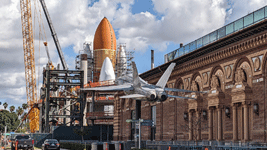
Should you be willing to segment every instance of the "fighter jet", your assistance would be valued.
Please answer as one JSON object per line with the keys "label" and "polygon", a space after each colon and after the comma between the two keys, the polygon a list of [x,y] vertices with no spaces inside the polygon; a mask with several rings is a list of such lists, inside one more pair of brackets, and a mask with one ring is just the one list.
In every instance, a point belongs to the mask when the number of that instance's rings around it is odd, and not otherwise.
{"label": "fighter jet", "polygon": [[183,97],[174,95],[170,95],[165,91],[180,92],[195,92],[200,93],[197,91],[193,91],[180,89],[172,88],[166,88],[166,84],[169,78],[171,73],[175,66],[175,63],[171,63],[167,69],[158,81],[156,85],[150,84],[145,81],[141,78],[139,77],[135,62],[132,62],[132,66],[133,72],[132,76],[124,74],[120,77],[115,80],[115,85],[102,87],[84,88],[80,90],[89,91],[123,91],[126,95],[119,97],[122,98],[129,98],[137,100],[141,100],[153,102],[157,101],[161,102],[165,101],[168,97],[177,98],[189,99],[193,99],[195,98],[187,97]]}

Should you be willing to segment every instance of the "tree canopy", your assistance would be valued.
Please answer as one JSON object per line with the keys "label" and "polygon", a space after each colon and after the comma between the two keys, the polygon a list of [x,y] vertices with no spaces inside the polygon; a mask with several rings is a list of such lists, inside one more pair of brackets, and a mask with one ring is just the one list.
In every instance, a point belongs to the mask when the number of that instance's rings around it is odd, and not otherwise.
{"label": "tree canopy", "polygon": [[0,113],[0,121],[1,119],[0,126],[0,131],[2,131],[3,132],[5,128],[5,126],[7,126],[7,130],[8,132],[13,131],[16,129],[20,122],[16,113],[7,111],[8,110],[1,110]]}
{"label": "tree canopy", "polygon": [[10,106],[9,110],[10,108],[10,112],[13,112],[15,110],[15,106]]}

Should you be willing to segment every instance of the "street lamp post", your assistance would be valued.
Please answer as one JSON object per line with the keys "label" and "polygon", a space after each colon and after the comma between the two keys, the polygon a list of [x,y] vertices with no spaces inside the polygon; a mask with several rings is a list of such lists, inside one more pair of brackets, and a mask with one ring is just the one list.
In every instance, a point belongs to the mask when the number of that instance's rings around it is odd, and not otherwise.
{"label": "street lamp post", "polygon": [[141,149],[141,121],[144,119],[139,119],[139,149]]}

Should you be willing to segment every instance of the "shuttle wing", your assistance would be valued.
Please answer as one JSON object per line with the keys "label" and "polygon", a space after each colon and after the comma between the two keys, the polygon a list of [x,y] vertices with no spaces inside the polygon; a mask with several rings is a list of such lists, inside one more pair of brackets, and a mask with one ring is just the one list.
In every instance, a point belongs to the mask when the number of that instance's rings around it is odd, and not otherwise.
{"label": "shuttle wing", "polygon": [[132,84],[122,84],[124,85],[120,85],[106,86],[99,87],[87,88],[81,88],[81,90],[86,91],[124,91],[133,90]]}

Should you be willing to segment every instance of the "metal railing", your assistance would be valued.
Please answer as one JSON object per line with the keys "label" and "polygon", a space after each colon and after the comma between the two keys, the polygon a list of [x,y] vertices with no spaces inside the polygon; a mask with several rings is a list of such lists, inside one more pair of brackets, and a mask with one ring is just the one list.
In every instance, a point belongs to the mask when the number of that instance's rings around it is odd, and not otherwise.
{"label": "metal railing", "polygon": [[242,149],[248,149],[252,150],[261,149],[267,149],[267,143],[247,142],[231,142],[207,141],[201,141],[197,142],[193,141],[147,141],[146,144],[146,148],[150,149],[154,149],[167,150],[170,148],[172,149],[170,150],[205,150],[206,148],[209,150],[223,150]]}
{"label": "metal railing", "polygon": [[194,41],[189,43],[184,46],[173,51],[165,55],[164,56],[165,63],[182,56],[186,54],[196,50],[206,45],[216,41],[236,32],[248,27],[259,22],[260,21],[267,19],[267,6],[264,7],[259,9],[237,20],[226,25],[221,28],[210,33]]}

